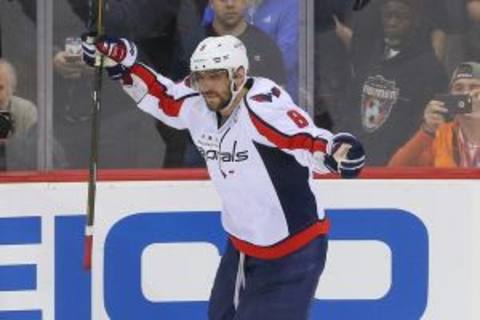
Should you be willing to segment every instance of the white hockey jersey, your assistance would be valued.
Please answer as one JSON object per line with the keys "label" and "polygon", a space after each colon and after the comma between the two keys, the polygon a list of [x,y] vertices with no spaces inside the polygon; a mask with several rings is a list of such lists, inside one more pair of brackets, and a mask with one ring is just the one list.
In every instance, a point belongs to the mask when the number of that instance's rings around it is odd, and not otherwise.
{"label": "white hockey jersey", "polygon": [[[201,95],[188,86],[186,82],[175,83],[142,64],[135,64],[130,70],[132,83],[124,84],[125,91],[135,99],[139,108],[170,126],[180,129],[188,129],[194,143],[206,161],[209,174],[223,202],[222,223],[237,248],[249,255],[267,259],[278,258],[298,249],[319,235],[328,232],[328,224],[320,199],[313,191],[312,185],[314,164],[313,151],[325,152],[333,137],[329,131],[317,128],[307,114],[295,104],[287,93],[275,83],[265,78],[248,78],[246,86],[251,87],[240,104],[220,127],[217,114],[209,109]],[[321,172],[330,172],[324,167]]]}

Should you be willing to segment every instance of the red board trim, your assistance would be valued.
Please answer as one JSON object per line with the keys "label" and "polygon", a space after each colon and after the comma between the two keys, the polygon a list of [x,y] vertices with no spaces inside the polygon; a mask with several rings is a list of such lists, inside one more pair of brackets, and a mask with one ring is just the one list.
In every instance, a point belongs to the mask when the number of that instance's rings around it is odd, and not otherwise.
{"label": "red board trim", "polygon": [[[367,168],[361,174],[360,179],[404,179],[427,180],[475,180],[480,179],[480,169],[450,169],[416,168],[388,169],[382,168]],[[98,171],[98,181],[142,181],[183,180],[209,180],[208,172],[204,169],[106,169]],[[55,170],[53,171],[12,171],[0,173],[0,183],[19,183],[42,182],[84,182],[88,181],[88,170]],[[318,179],[339,179],[335,174],[329,174],[315,177]]]}

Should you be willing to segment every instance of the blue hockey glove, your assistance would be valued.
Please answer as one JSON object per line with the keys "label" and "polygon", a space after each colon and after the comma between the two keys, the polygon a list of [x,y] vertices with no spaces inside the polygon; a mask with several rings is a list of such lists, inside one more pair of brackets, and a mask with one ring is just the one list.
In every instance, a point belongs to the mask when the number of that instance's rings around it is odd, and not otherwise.
{"label": "blue hockey glove", "polygon": [[[331,171],[339,173],[342,178],[349,178],[347,179],[355,178],[359,175],[365,164],[366,156],[362,145],[353,135],[346,133],[339,133],[333,137],[331,150],[325,155],[324,165]],[[348,146],[348,150],[345,155],[336,155],[342,146]]]}

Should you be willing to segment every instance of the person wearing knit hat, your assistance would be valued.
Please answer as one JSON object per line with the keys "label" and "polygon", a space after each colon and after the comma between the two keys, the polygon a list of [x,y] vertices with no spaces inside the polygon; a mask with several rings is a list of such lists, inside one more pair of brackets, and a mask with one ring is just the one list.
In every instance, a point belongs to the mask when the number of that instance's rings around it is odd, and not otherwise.
{"label": "person wearing knit hat", "polygon": [[[427,106],[424,113],[424,122],[420,130],[401,148],[397,151],[389,162],[389,166],[428,166],[448,168],[462,167],[467,168],[480,168],[480,63],[474,62],[463,62],[455,70],[450,81],[450,95],[443,99],[432,100]],[[449,105],[452,101],[457,101],[456,106]],[[453,108],[452,120],[448,116]]]}

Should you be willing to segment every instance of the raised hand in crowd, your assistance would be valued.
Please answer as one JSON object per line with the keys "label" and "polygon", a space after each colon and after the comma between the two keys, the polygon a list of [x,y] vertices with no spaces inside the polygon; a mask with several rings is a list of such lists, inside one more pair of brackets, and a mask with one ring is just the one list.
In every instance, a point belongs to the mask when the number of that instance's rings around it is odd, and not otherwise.
{"label": "raised hand in crowd", "polygon": [[427,105],[424,112],[424,117],[423,130],[428,133],[434,135],[438,127],[446,122],[446,114],[448,113],[448,109],[446,107],[444,102],[437,100],[431,100]]}

